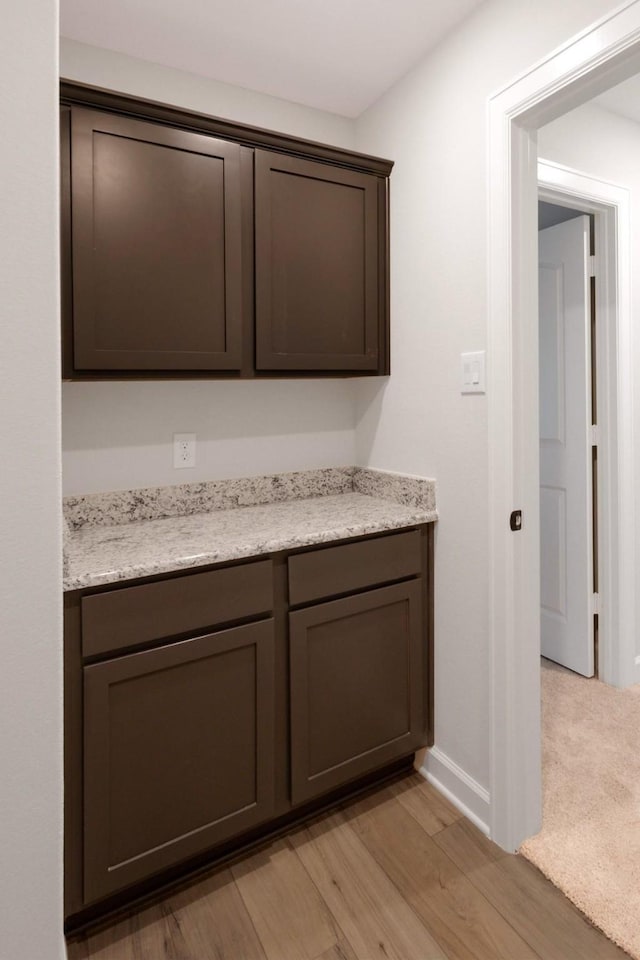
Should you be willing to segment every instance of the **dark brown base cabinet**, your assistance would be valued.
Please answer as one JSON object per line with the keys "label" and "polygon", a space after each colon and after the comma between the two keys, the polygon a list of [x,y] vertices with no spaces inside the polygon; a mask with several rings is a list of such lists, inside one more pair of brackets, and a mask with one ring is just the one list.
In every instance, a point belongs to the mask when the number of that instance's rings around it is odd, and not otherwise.
{"label": "dark brown base cabinet", "polygon": [[61,115],[61,157],[63,377],[67,379],[226,378],[321,375],[380,375],[389,373],[388,272],[388,181],[392,163],[63,81]]}
{"label": "dark brown base cabinet", "polygon": [[432,527],[425,527],[193,572],[66,594],[65,605],[65,907],[68,929],[89,921],[208,861],[269,831],[271,824],[306,813],[310,803],[381,771],[432,741]]}

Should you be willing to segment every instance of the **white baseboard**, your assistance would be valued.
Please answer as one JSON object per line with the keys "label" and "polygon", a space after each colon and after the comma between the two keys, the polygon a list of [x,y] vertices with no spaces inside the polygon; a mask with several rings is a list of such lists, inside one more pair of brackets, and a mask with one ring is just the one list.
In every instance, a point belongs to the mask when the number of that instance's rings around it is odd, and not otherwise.
{"label": "white baseboard", "polygon": [[423,764],[417,767],[417,771],[440,792],[485,835],[489,837],[490,807],[490,799],[489,792],[477,782],[437,747],[433,747],[425,754]]}

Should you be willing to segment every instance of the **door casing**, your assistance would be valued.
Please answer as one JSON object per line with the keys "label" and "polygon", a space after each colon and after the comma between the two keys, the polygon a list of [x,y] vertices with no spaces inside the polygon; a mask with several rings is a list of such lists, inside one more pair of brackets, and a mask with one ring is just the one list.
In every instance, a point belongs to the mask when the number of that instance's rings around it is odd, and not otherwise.
{"label": "door casing", "polygon": [[[539,646],[538,361],[537,306],[537,129],[640,70],[640,1],[632,0],[576,36],[488,100],[488,280],[489,546],[490,728],[491,837],[506,850],[514,850],[541,826],[541,756]],[[619,318],[616,343],[617,403],[614,418],[617,438],[618,520],[617,548],[619,639],[625,677],[633,680],[636,612],[633,581],[635,527],[632,400],[633,330]],[[524,526],[517,534],[509,530],[509,513],[515,509],[523,510]]]}

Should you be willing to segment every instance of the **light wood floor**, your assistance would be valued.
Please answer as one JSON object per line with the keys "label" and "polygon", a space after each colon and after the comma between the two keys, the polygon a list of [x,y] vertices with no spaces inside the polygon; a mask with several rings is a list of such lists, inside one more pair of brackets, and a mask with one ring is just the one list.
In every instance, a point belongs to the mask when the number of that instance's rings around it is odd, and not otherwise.
{"label": "light wood floor", "polygon": [[289,836],[115,924],[69,945],[69,960],[627,960],[627,956],[589,924],[564,896],[524,859],[502,853],[421,778],[415,774],[293,831]]}

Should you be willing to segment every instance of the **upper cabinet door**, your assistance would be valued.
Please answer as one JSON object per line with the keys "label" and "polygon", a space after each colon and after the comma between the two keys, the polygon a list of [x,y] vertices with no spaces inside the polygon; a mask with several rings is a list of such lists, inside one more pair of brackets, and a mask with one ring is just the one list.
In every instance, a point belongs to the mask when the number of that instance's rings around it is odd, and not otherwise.
{"label": "upper cabinet door", "polygon": [[71,174],[74,368],[81,370],[234,370],[241,368],[242,258],[241,247],[240,145],[191,132],[83,108],[71,109]]}
{"label": "upper cabinet door", "polygon": [[256,299],[256,370],[343,371],[378,371],[380,364],[380,331],[385,299],[380,286],[380,177],[304,159],[255,150]]}

